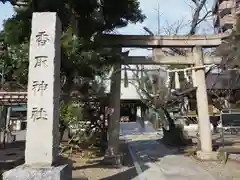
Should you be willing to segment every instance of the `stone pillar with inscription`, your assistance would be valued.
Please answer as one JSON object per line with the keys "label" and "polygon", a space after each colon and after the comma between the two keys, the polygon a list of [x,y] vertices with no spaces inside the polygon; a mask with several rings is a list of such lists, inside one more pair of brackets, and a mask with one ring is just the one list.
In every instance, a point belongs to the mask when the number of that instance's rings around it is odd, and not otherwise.
{"label": "stone pillar with inscription", "polygon": [[32,32],[30,41],[29,62],[28,90],[27,119],[26,147],[25,152],[25,164],[4,173],[3,178],[7,180],[40,179],[50,179],[52,180],[71,179],[71,170],[68,165],[62,165],[58,164],[59,126],[59,118],[60,80],[60,65],[61,61],[60,56],[60,48],[61,24],[56,13],[50,12],[45,12],[41,13],[33,13],[32,20]]}

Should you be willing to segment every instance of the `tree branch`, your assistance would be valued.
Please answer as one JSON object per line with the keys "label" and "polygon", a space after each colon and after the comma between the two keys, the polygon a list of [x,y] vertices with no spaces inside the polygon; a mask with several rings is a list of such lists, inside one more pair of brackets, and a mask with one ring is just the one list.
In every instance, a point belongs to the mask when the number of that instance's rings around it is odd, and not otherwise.
{"label": "tree branch", "polygon": [[[192,0],[197,6],[197,7],[194,13],[191,25],[191,29],[190,30],[189,35],[194,35],[196,32],[197,25],[199,24],[199,19],[200,13],[205,4],[206,4],[207,0],[202,0],[199,4],[199,1],[197,0]],[[202,19],[201,21],[203,21]]]}

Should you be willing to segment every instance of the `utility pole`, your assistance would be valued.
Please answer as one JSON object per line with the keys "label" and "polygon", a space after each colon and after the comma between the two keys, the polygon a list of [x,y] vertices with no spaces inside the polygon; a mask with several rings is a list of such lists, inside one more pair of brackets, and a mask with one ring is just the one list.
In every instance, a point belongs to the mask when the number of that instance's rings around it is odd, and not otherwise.
{"label": "utility pole", "polygon": [[[154,8],[155,11],[157,11],[157,34],[156,35],[160,36],[161,32],[161,18],[159,17],[163,14],[160,14],[160,0],[158,0],[157,8]],[[148,27],[144,26],[143,29],[145,31],[150,35],[153,36],[155,35]]]}
{"label": "utility pole", "polygon": [[157,13],[158,18],[157,16],[158,22],[158,28],[157,35],[160,35],[160,5],[159,0],[158,0]]}

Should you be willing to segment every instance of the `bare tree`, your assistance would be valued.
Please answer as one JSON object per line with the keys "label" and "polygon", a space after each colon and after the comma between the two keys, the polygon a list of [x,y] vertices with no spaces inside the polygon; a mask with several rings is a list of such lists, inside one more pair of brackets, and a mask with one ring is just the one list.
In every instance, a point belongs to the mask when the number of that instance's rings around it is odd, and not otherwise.
{"label": "bare tree", "polygon": [[206,7],[206,4],[207,0],[192,0],[192,1],[195,5],[196,6],[194,12],[193,17],[191,23],[191,27],[189,33],[189,35],[193,35],[196,34],[197,26],[203,21],[210,15],[211,15],[212,11],[208,11],[208,9],[204,16],[200,17],[200,14],[204,7]]}
{"label": "bare tree", "polygon": [[238,91],[234,91],[239,88],[239,84],[240,76],[239,69],[240,65],[239,61],[240,55],[239,49],[240,41],[239,34],[240,36],[240,19],[238,14],[236,17],[237,19],[236,28],[234,28],[229,36],[225,38],[223,42],[216,50],[216,55],[223,57],[222,63],[218,66],[222,70],[221,74],[226,73],[230,74],[230,78],[227,83],[229,88],[230,89],[221,92],[222,95],[223,93],[225,98],[220,98],[223,97],[219,95],[219,93],[213,92],[211,93],[215,95],[215,101],[219,103],[219,107],[224,108],[226,107],[226,100],[230,103],[236,105],[234,106],[238,106],[239,102],[239,96]]}
{"label": "bare tree", "polygon": [[[179,91],[171,92],[171,88],[172,82],[169,83],[170,87],[166,86],[168,80],[166,75],[162,77],[161,73],[164,74],[165,72],[154,71],[148,72],[144,72],[144,76],[139,76],[138,72],[142,72],[137,65],[137,71],[133,71],[137,83],[133,83],[137,90],[143,102],[157,114],[161,117],[163,124],[164,137],[167,137],[171,144],[177,144],[186,143],[186,138],[183,134],[181,122],[174,121],[169,112],[170,109],[177,108],[177,111],[180,111],[180,109],[184,104],[184,97],[190,96],[195,89],[189,82],[181,81],[184,88]],[[194,9],[193,17],[190,24],[190,29],[188,35],[195,35],[197,31],[199,24],[208,18],[212,11],[207,11],[206,14],[201,17],[200,12],[205,8],[206,10],[206,0],[192,0],[195,6]],[[166,28],[162,28],[167,35],[177,35],[182,28],[186,26],[183,22],[183,20],[180,20],[175,23],[170,25],[168,24]],[[175,56],[178,55],[185,55],[191,50],[187,49],[173,48],[169,49],[161,49],[165,55]],[[149,28],[145,27],[144,28],[150,35],[154,35]],[[178,68],[183,66],[176,66],[172,68]],[[170,79],[174,79],[171,76]]]}

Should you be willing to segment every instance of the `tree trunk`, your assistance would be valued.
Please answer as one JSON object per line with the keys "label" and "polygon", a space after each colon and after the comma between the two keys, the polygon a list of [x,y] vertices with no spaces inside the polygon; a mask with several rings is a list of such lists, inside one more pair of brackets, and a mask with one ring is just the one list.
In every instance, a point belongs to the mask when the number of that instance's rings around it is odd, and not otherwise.
{"label": "tree trunk", "polygon": [[164,112],[169,123],[169,128],[167,131],[163,126],[163,139],[164,143],[170,146],[183,146],[188,144],[192,142],[191,141],[184,132],[183,129],[183,124],[175,124],[174,120],[171,117],[168,111],[164,108],[162,108]]}
{"label": "tree trunk", "polygon": [[121,64],[116,64],[118,65],[115,65],[111,81],[111,90],[109,102],[110,116],[108,124],[108,147],[105,154],[104,162],[108,164],[114,165],[118,165],[117,166],[121,164],[121,160],[119,152],[119,145],[120,117],[120,101],[121,81]]}
{"label": "tree trunk", "polygon": [[60,136],[59,141],[59,145],[61,143],[63,139],[64,133],[67,128],[66,126],[60,126],[59,130]]}

